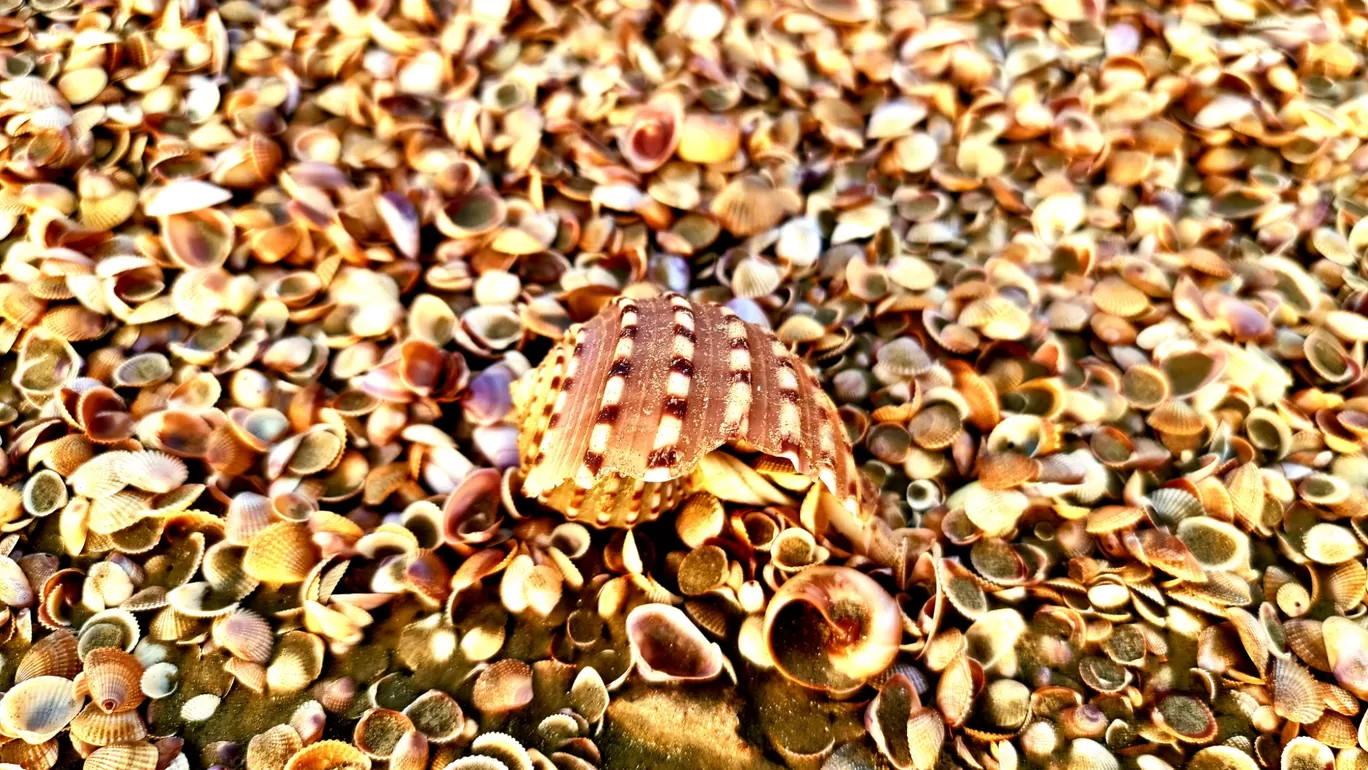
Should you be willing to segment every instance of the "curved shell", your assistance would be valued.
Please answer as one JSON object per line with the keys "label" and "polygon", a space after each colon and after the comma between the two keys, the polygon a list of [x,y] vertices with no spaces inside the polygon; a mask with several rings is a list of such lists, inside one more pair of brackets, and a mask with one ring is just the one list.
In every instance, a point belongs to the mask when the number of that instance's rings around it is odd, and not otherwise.
{"label": "curved shell", "polygon": [[8,734],[13,735],[30,744],[42,743],[52,738],[65,727],[80,711],[82,699],[77,695],[74,683],[70,680],[54,676],[38,676],[20,683],[8,691],[0,701],[0,727]]}
{"label": "curved shell", "polygon": [[131,654],[120,649],[111,647],[102,647],[89,651],[84,661],[85,678],[93,703],[106,714],[120,713],[136,708],[143,700],[144,695],[141,689],[141,679],[144,669],[142,663]]}
{"label": "curved shell", "polygon": [[519,442],[525,493],[568,515],[599,526],[627,526],[656,518],[693,489],[691,473],[706,454],[727,443],[789,460],[799,474],[817,478],[853,513],[859,511],[858,475],[840,418],[814,376],[768,329],[743,321],[729,309],[670,296],[637,300],[621,296],[588,322],[573,329],[539,366],[515,385],[515,401],[523,427]]}

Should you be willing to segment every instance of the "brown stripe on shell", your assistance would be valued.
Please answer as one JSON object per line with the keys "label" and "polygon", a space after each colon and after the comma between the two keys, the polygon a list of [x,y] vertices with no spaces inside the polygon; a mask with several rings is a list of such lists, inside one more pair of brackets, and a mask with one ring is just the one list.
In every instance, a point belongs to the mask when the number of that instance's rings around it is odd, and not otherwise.
{"label": "brown stripe on shell", "polygon": [[593,425],[581,465],[576,474],[576,483],[582,486],[591,486],[603,468],[609,443],[619,429],[619,422],[625,406],[629,408],[636,388],[636,379],[632,375],[642,312],[636,300],[621,296],[616,302],[619,313],[619,330]]}
{"label": "brown stripe on shell", "polygon": [[[535,381],[526,412],[531,418],[528,431],[520,431],[520,455],[531,458],[521,469],[524,477],[531,468],[542,461],[543,440],[551,421],[565,375],[570,349],[574,346],[570,339],[579,332],[577,327],[567,339],[554,347],[548,354],[547,363],[538,368],[539,374]],[[528,437],[526,446],[522,444],[524,435]]]}

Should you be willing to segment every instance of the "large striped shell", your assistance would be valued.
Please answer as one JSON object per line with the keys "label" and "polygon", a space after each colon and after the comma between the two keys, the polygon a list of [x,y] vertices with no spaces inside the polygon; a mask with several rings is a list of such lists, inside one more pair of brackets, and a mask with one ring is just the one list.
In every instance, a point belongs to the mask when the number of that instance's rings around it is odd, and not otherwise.
{"label": "large striped shell", "polygon": [[516,384],[514,395],[520,419],[519,447],[524,493],[572,518],[601,527],[628,527],[657,518],[693,491],[696,485],[694,469],[705,455],[723,446],[789,460],[798,473],[817,479],[854,515],[861,509],[858,472],[839,416],[811,370],[764,327],[744,322],[727,307],[695,303],[675,294],[650,299],[618,298],[587,323],[573,327],[541,364]]}

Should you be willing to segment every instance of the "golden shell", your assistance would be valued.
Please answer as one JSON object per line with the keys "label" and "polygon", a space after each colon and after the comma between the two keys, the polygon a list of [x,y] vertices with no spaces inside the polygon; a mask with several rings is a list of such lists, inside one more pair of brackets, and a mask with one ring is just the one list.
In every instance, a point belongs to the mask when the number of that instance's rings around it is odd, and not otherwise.
{"label": "golden shell", "polygon": [[435,745],[443,745],[456,740],[462,735],[465,720],[462,710],[458,702],[442,690],[429,690],[418,697],[403,710],[404,715],[410,719],[416,729]]}
{"label": "golden shell", "polygon": [[372,760],[350,743],[334,740],[328,740],[309,744],[295,753],[285,765],[284,770],[366,770],[371,770]]}
{"label": "golden shell", "polygon": [[142,702],[141,679],[144,669],[142,664],[136,657],[118,648],[105,647],[93,650],[86,655],[84,662],[85,681],[94,705],[107,714],[121,713],[135,708]]}
{"label": "golden shell", "polygon": [[276,725],[252,737],[247,746],[245,762],[248,770],[282,770],[290,759],[304,747],[298,732],[289,725]]}
{"label": "golden shell", "polygon": [[148,743],[130,742],[101,748],[91,754],[85,761],[83,770],[154,770],[159,760],[159,753],[157,747]]}
{"label": "golden shell", "polygon": [[289,694],[302,691],[318,677],[322,670],[324,654],[324,644],[321,638],[313,634],[300,631],[290,631],[280,637],[276,647],[274,656],[266,670],[267,686],[272,693]]}
{"label": "golden shell", "polygon": [[[87,705],[70,723],[71,734],[73,738],[95,746],[105,746],[142,740],[147,737],[146,727],[139,712],[131,710],[114,713],[106,713],[95,704]],[[138,690],[139,698],[142,691]]]}
{"label": "golden shell", "polygon": [[243,560],[243,569],[248,575],[265,583],[294,584],[303,581],[319,558],[307,524],[283,521],[268,526],[252,539]]}

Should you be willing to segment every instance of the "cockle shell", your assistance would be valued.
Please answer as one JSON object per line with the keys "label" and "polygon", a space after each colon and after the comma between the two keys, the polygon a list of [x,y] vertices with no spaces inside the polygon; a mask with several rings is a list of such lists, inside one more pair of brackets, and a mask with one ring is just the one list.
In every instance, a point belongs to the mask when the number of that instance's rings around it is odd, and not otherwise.
{"label": "cockle shell", "polygon": [[764,327],[744,322],[729,308],[695,303],[677,295],[637,300],[621,296],[589,322],[573,328],[539,367],[515,383],[515,401],[522,429],[519,438],[524,493],[577,520],[599,526],[629,526],[659,517],[703,483],[694,471],[707,454],[726,444],[789,460],[798,474],[817,478],[839,502],[843,520],[831,522],[865,552],[892,545],[886,529],[877,537],[872,517],[862,511],[859,477],[840,417],[810,370]]}
{"label": "cockle shell", "polygon": [[74,683],[70,680],[55,676],[38,676],[13,686],[0,700],[0,726],[5,732],[31,744],[40,744],[52,738],[70,723],[80,711],[83,698],[78,697]]}

